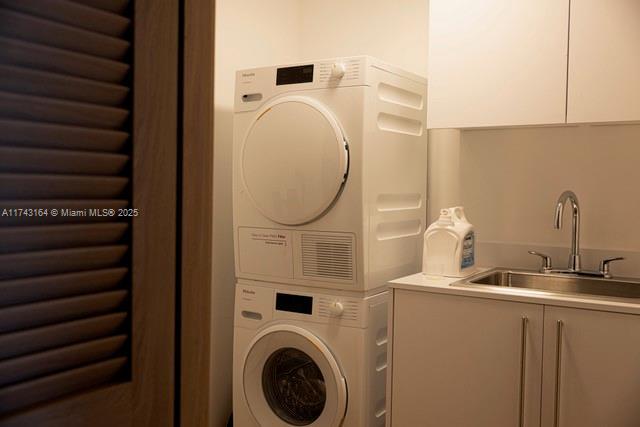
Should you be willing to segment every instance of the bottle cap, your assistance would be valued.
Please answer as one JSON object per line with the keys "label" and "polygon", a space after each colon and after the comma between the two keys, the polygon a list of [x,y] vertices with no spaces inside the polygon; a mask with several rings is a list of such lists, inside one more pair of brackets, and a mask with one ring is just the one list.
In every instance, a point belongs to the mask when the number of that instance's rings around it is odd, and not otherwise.
{"label": "bottle cap", "polygon": [[453,221],[450,210],[448,209],[442,209],[440,213],[440,216],[438,220],[438,224],[441,225],[453,225]]}

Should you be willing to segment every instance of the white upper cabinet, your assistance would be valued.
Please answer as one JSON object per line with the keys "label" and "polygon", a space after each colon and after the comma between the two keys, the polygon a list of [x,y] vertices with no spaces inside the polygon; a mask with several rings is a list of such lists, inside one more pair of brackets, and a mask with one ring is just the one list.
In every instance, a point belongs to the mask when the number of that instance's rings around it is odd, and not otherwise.
{"label": "white upper cabinet", "polygon": [[640,0],[571,0],[571,9],[570,30],[567,123],[589,122],[632,121],[640,120]]}
{"label": "white upper cabinet", "polygon": [[[455,128],[565,123],[566,112],[567,55],[569,12],[569,0],[489,0],[479,1],[457,0],[430,0],[428,128]],[[609,1],[591,0],[605,4]],[[640,1],[628,0],[628,4]]]}

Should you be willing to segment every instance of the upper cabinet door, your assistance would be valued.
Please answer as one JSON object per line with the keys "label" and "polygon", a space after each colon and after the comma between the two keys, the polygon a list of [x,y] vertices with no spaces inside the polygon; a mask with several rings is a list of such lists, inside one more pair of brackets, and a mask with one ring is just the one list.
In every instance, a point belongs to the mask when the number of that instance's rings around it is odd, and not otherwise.
{"label": "upper cabinet door", "polygon": [[568,104],[567,119],[568,123],[585,122],[634,121],[640,120],[640,0],[571,0]]}
{"label": "upper cabinet door", "polygon": [[[569,12],[569,0],[491,0],[479,1],[457,0],[430,0],[428,128],[454,128],[565,123],[566,113],[567,47]],[[638,0],[626,0],[627,10]],[[636,14],[625,17],[626,22],[639,15],[636,6]],[[599,2],[607,4],[601,0],[591,0],[584,3]]]}

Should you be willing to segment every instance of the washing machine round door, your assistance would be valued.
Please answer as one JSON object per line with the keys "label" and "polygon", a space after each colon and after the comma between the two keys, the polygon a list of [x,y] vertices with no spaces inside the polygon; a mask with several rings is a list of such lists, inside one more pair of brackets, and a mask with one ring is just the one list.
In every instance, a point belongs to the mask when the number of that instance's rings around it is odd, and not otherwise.
{"label": "washing machine round door", "polygon": [[244,361],[243,383],[246,402],[257,423],[262,426],[283,427],[299,426],[322,427],[339,427],[344,419],[347,402],[347,392],[345,380],[334,357],[323,341],[307,330],[293,325],[278,325],[266,329],[257,335],[250,345]]}
{"label": "washing machine round door", "polygon": [[258,112],[245,137],[241,152],[241,166],[244,185],[256,207],[263,215],[275,222],[287,225],[297,225],[311,222],[325,213],[340,194],[347,177],[349,161],[348,145],[340,125],[332,113],[318,101],[304,96],[288,96],[274,100]]}

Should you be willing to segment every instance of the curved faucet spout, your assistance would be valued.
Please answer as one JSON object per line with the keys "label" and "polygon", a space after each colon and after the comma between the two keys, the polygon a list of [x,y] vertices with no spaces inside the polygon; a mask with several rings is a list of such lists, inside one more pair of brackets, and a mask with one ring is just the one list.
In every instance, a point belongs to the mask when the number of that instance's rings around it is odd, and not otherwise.
{"label": "curved faucet spout", "polygon": [[554,229],[561,229],[564,207],[567,201],[571,202],[572,210],[572,233],[571,252],[568,265],[569,270],[578,272],[581,268],[579,246],[580,209],[578,199],[575,193],[571,191],[564,191],[559,197],[556,205],[554,221]]}

